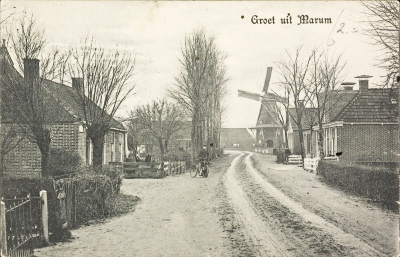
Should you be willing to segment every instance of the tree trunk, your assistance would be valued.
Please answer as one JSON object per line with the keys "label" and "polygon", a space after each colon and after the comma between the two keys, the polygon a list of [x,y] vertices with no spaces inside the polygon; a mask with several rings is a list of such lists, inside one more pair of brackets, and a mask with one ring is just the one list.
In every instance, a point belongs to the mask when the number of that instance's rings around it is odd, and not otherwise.
{"label": "tree trunk", "polygon": [[325,156],[323,148],[324,133],[323,132],[322,123],[320,122],[318,133],[318,147],[319,155],[320,155],[319,157],[322,161]]}
{"label": "tree trunk", "polygon": [[164,146],[165,152],[168,152],[168,148],[169,140],[167,139],[165,139]]}
{"label": "tree trunk", "polygon": [[304,168],[304,160],[305,156],[304,141],[302,125],[299,123],[298,127],[299,137],[301,152],[303,166]]}
{"label": "tree trunk", "polygon": [[41,150],[41,163],[42,177],[46,177],[50,176],[50,171],[48,169],[48,163],[49,151],[45,152],[45,151],[42,152]]}
{"label": "tree trunk", "polygon": [[192,140],[191,149],[191,160],[193,164],[195,160],[195,156],[196,134],[196,121],[195,114],[192,118],[191,136],[191,142]]}
{"label": "tree trunk", "polygon": [[288,138],[288,131],[287,126],[284,126],[284,130],[285,144],[285,148],[289,149]]}
{"label": "tree trunk", "polygon": [[165,161],[164,160],[164,155],[165,151],[163,141],[161,137],[160,137],[156,140],[158,141],[161,154],[161,162]]}
{"label": "tree trunk", "polygon": [[37,141],[37,143],[41,153],[41,173],[42,177],[46,177],[50,176],[50,172],[52,172],[48,170],[48,163],[50,148],[51,141],[50,130],[46,129],[43,129],[40,134],[41,134],[40,138]]}
{"label": "tree trunk", "polygon": [[102,167],[103,162],[104,142],[104,134],[100,134],[100,133],[90,137],[91,140],[93,145],[92,159],[93,165],[94,170],[97,170]]}

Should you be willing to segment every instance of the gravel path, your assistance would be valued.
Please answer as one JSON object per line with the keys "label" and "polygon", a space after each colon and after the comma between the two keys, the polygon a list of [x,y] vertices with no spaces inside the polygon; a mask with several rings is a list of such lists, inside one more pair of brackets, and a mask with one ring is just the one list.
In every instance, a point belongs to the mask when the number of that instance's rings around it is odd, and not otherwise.
{"label": "gravel path", "polygon": [[383,210],[368,203],[363,199],[348,195],[321,182],[317,176],[295,166],[276,164],[273,156],[233,151],[227,152],[224,157],[214,161],[208,178],[191,178],[189,173],[158,179],[141,179],[123,180],[122,193],[138,196],[141,200],[135,210],[124,216],[112,219],[104,223],[80,228],[72,231],[73,237],[72,241],[34,250],[37,257],[45,256],[172,256],[296,256],[394,256],[398,255],[397,233],[399,225],[398,214]]}
{"label": "gravel path", "polygon": [[229,165],[231,158],[227,157],[219,160],[211,167],[209,177],[205,179],[200,177],[192,178],[188,173],[167,177],[163,179],[132,179],[123,181],[122,192],[126,194],[131,194],[141,198],[141,202],[133,212],[122,217],[115,218],[105,223],[80,228],[72,231],[74,239],[68,243],[61,243],[54,246],[34,250],[36,256],[148,256],[231,256],[230,251],[231,244],[228,238],[228,232],[224,232],[221,225],[219,213],[219,202],[215,197],[221,176]]}

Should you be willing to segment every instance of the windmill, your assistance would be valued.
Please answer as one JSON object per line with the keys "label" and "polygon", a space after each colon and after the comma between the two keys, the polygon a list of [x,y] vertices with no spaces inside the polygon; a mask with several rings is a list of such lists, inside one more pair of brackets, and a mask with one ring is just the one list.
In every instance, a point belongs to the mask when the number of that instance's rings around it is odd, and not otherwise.
{"label": "windmill", "polygon": [[252,100],[261,101],[267,101],[280,102],[285,100],[285,99],[277,95],[272,93],[268,93],[269,85],[271,77],[272,71],[272,67],[268,67],[263,89],[261,94],[254,93],[242,90],[238,90],[238,96],[240,97],[247,98]]}
{"label": "windmill", "polygon": [[263,89],[261,94],[254,93],[242,90],[238,90],[238,96],[241,97],[261,102],[261,105],[256,126],[256,127],[250,129],[256,129],[256,145],[268,148],[274,148],[280,147],[285,140],[283,134],[282,127],[282,123],[278,116],[280,111],[278,105],[279,102],[284,102],[286,99],[275,94],[268,92],[270,82],[272,73],[272,67],[268,67],[264,84]]}

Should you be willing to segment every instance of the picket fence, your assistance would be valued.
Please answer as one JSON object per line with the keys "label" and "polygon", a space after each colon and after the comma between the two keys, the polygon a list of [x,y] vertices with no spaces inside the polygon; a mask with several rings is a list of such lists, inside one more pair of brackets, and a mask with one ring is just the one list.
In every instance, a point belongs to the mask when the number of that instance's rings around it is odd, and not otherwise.
{"label": "picket fence", "polygon": [[[318,163],[320,160],[320,158],[304,158],[304,169],[309,171],[312,172],[316,173],[318,165]],[[338,157],[324,157],[324,160],[337,161],[338,161]]]}

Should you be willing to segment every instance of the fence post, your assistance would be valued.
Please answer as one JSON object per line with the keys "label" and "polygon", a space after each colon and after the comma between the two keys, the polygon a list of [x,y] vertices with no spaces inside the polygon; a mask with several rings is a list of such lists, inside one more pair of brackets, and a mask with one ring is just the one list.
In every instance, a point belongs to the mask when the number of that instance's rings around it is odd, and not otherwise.
{"label": "fence post", "polygon": [[48,208],[47,195],[47,191],[43,190],[39,192],[41,193],[40,194],[42,206],[42,223],[44,240],[46,244],[49,244],[49,240],[48,223]]}
{"label": "fence post", "polygon": [[7,256],[7,248],[6,229],[6,211],[5,204],[2,200],[1,202],[0,211],[0,241],[1,249],[0,256]]}

